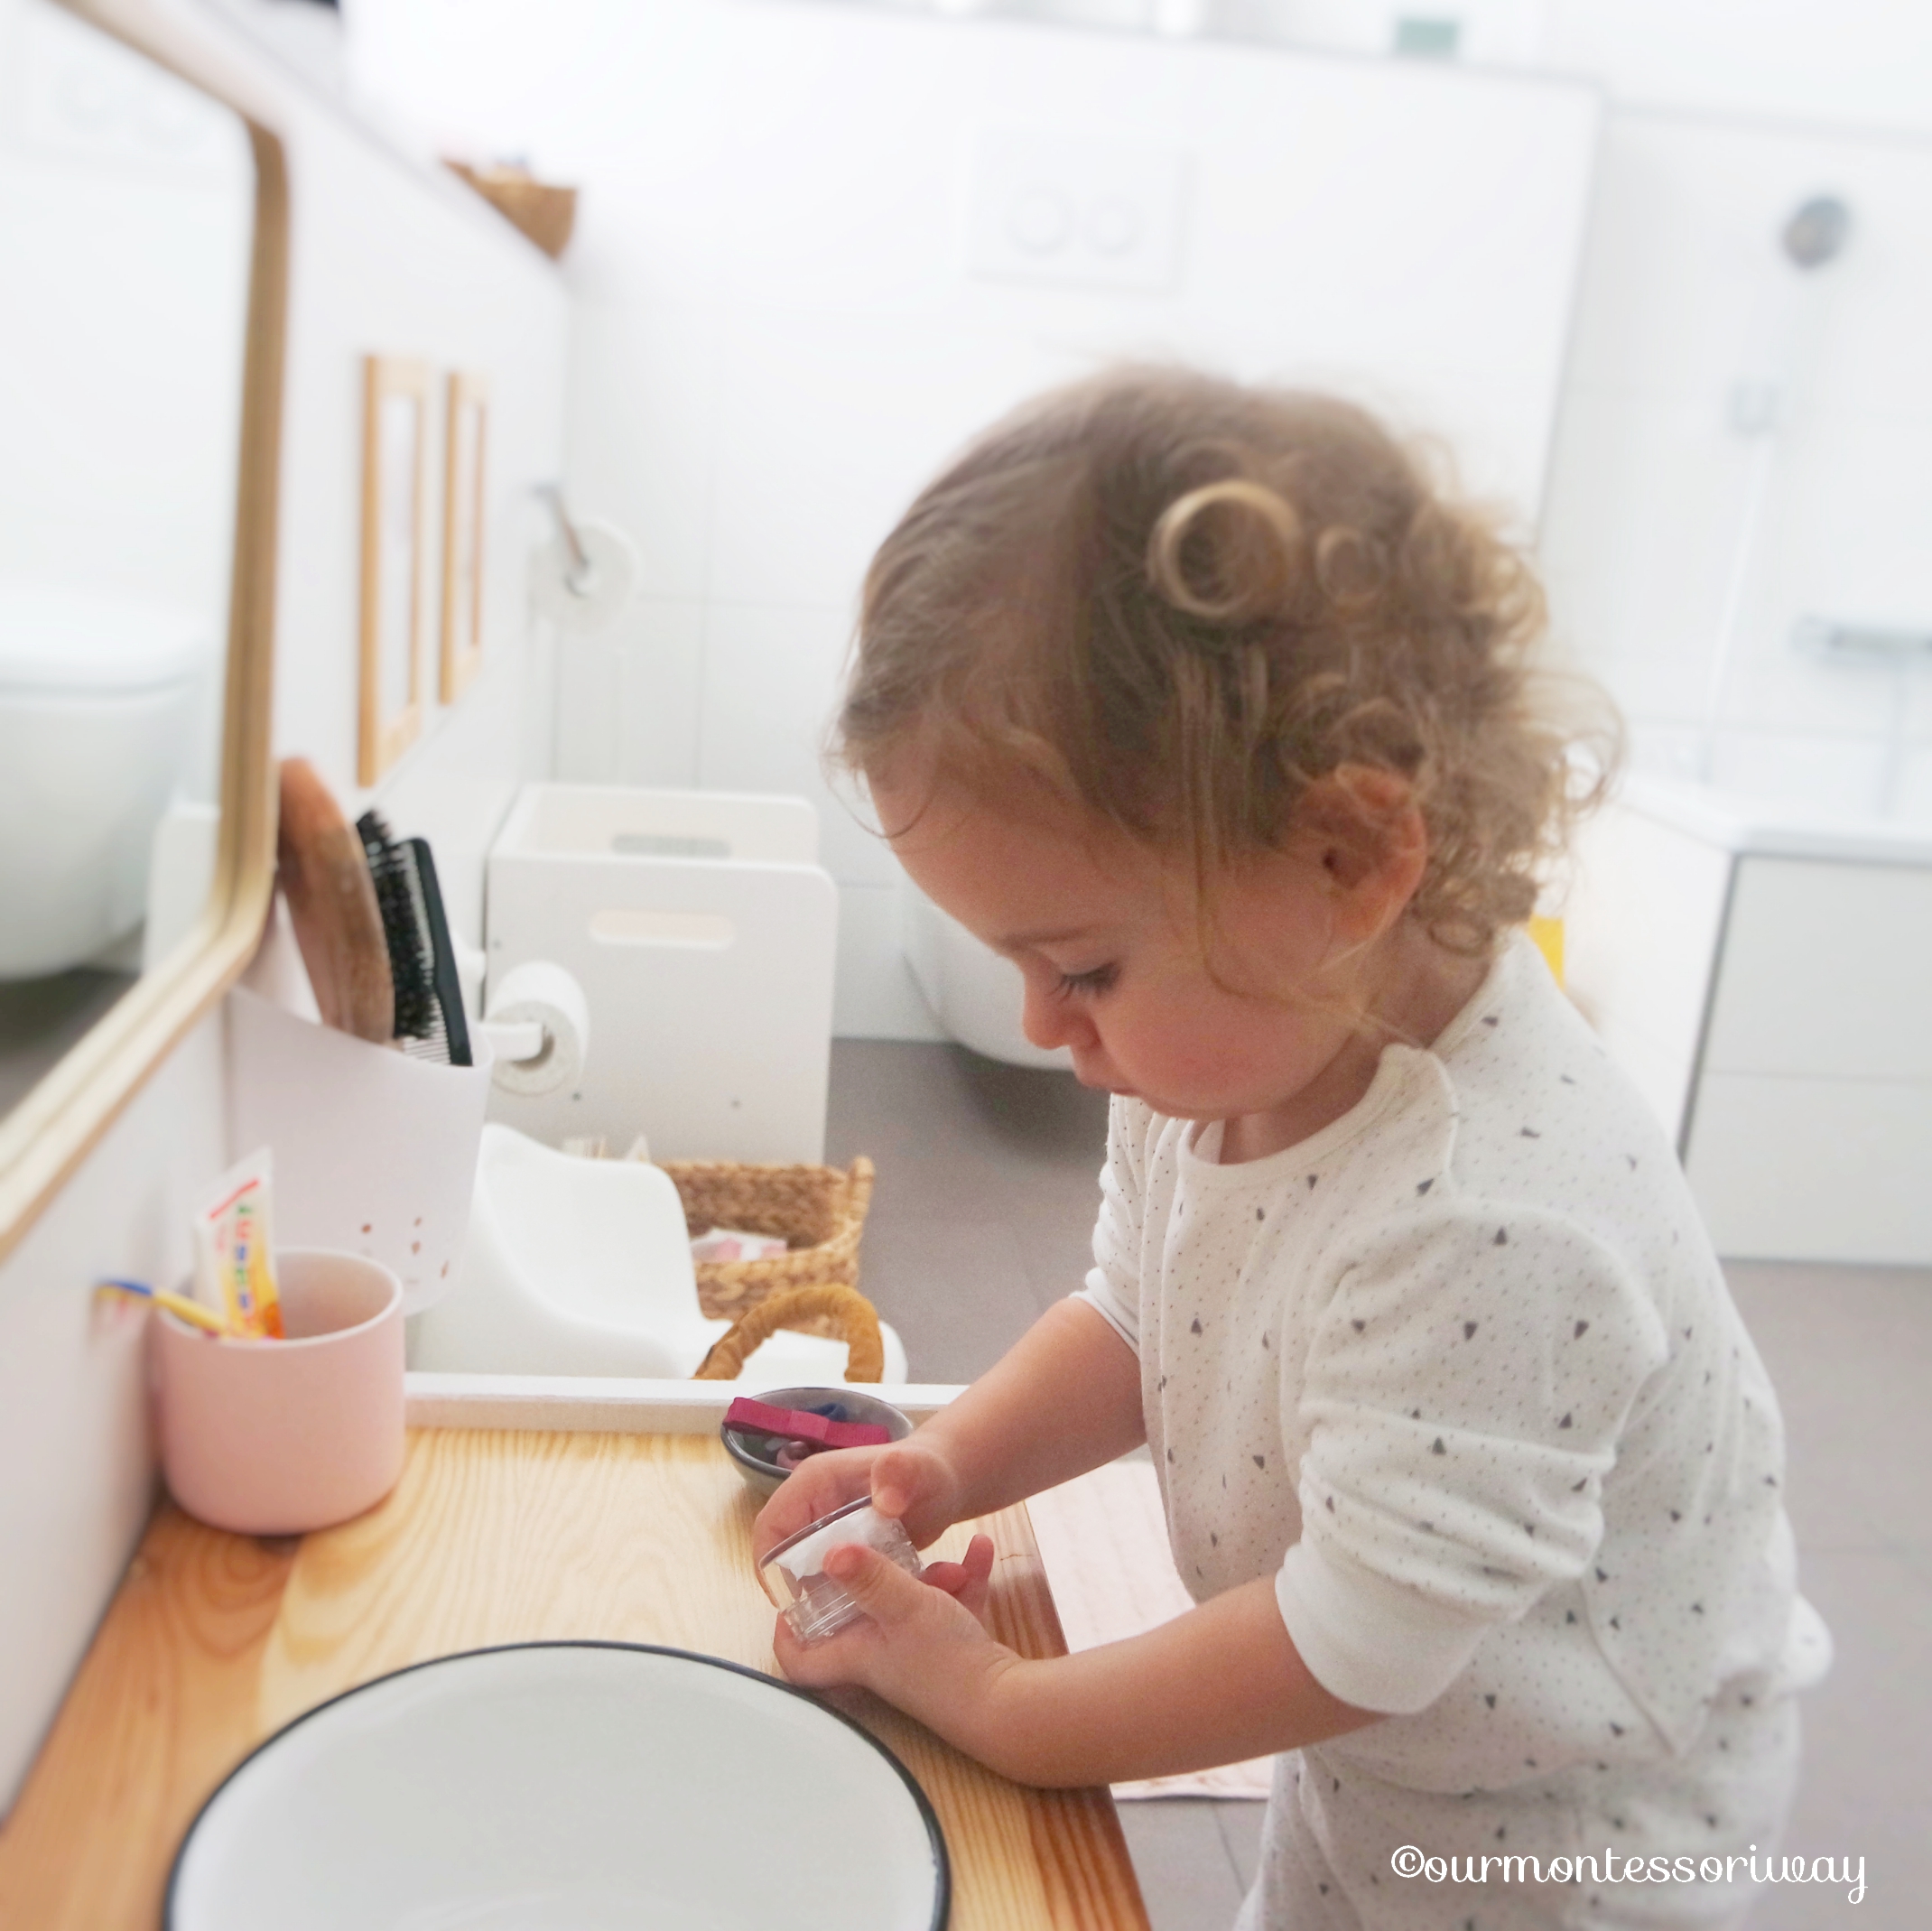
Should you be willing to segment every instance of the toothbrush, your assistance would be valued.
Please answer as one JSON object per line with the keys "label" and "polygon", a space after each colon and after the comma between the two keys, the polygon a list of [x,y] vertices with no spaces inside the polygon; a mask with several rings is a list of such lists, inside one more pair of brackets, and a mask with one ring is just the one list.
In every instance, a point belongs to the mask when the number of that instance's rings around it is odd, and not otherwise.
{"label": "toothbrush", "polygon": [[155,1289],[144,1284],[118,1278],[107,1278],[96,1283],[98,1292],[118,1291],[149,1300],[190,1324],[215,1336],[228,1336],[234,1332],[225,1320],[199,1303],[171,1291]]}

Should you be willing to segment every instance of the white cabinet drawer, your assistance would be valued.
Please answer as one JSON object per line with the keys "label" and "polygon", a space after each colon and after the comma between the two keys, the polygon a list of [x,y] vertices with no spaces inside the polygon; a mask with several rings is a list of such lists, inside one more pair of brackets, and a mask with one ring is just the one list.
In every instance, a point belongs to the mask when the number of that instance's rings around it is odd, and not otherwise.
{"label": "white cabinet drawer", "polygon": [[1812,1079],[1706,1073],[1699,1084],[1686,1165],[1690,1184],[1720,1254],[1732,1258],[1925,1265],[1932,1260],[1932,1082]]}
{"label": "white cabinet drawer", "polygon": [[1731,853],[1672,825],[1613,803],[1583,826],[1578,841],[1573,879],[1564,905],[1565,989],[1598,1031],[1612,1057],[1635,1079],[1674,1143],[1677,1140],[1694,1076],[1733,862]]}
{"label": "white cabinet drawer", "polygon": [[1932,869],[1746,856],[1741,859],[1723,945],[1716,993],[1703,1062],[1704,1073],[1748,1073],[1834,1078],[1932,1081]]}

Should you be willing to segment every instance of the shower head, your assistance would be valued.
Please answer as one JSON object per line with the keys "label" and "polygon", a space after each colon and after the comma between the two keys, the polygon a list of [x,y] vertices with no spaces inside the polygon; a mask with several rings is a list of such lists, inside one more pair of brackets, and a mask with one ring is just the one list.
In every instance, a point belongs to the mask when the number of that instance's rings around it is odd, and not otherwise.
{"label": "shower head", "polygon": [[1852,220],[1849,206],[1834,196],[1818,196],[1806,201],[1796,209],[1781,229],[1780,243],[1787,256],[1800,271],[1810,271],[1828,264],[1842,252],[1850,234]]}

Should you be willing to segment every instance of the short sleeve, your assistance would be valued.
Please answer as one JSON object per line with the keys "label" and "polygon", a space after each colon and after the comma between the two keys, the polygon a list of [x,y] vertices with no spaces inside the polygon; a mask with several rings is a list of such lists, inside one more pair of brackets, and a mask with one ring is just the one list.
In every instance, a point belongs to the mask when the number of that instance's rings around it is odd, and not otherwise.
{"label": "short sleeve", "polygon": [[1099,1174],[1101,1201],[1091,1243],[1095,1263],[1077,1296],[1091,1304],[1138,1355],[1145,1150],[1151,1115],[1145,1104],[1115,1098],[1110,1105],[1107,1161]]}
{"label": "short sleeve", "polygon": [[1316,1679],[1342,1700],[1387,1713],[1410,1713],[1431,1704],[1463,1668],[1487,1628],[1519,1619],[1547,1589],[1582,1575],[1602,1537],[1601,1490],[1634,1401],[1668,1356],[1662,1319],[1629,1269],[1589,1234],[1552,1214],[1479,1207],[1390,1230],[1351,1259],[1316,1329],[1304,1379],[1301,1418],[1308,1434],[1298,1482],[1304,1529],[1277,1574],[1277,1595],[1292,1639]]}

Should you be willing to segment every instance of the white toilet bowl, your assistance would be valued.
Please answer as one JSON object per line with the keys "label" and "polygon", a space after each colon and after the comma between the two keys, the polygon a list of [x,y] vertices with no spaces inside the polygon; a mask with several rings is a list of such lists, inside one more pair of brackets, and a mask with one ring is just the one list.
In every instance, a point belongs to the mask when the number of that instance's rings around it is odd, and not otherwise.
{"label": "white toilet bowl", "polygon": [[933,1017],[951,1038],[986,1056],[1024,1067],[1071,1070],[1072,1057],[1065,1048],[1044,1050],[1030,1044],[1021,1027],[1025,982],[1017,966],[991,950],[904,878],[901,882],[901,943],[915,978]]}
{"label": "white toilet bowl", "polygon": [[122,599],[0,582],[0,980],[36,978],[87,963],[134,932],[144,916],[152,835],[198,747],[209,674],[218,662],[217,641],[206,622]]}
{"label": "white toilet bowl", "polygon": [[[586,1159],[557,1151],[494,1121],[483,1127],[471,1217],[455,1287],[420,1317],[411,1344],[412,1366],[429,1371],[689,1379],[729,1323],[701,1314],[687,1227],[676,1189],[662,1169],[638,1161]],[[781,1331],[751,1354],[738,1378],[762,1386],[835,1384],[842,1380],[847,1351],[844,1342]],[[906,1356],[896,1334],[882,1323],[886,1383],[906,1381]]]}

